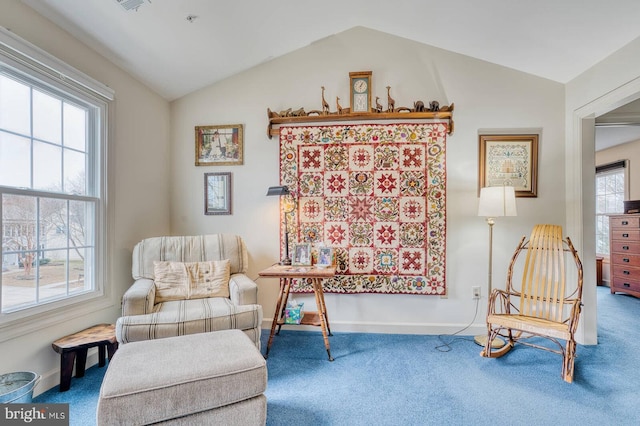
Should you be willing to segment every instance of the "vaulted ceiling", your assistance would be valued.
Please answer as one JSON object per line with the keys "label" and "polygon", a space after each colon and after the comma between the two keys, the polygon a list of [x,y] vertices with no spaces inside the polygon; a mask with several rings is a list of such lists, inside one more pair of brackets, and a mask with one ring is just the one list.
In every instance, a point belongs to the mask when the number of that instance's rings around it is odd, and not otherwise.
{"label": "vaulted ceiling", "polygon": [[331,0],[315,1],[293,0],[245,0],[227,1],[193,0],[21,0],[56,23],[169,100],[173,100],[242,71],[310,44],[318,40],[357,26],[366,27],[491,62],[562,83],[566,83],[623,46],[640,36],[640,1],[636,0],[392,0]]}

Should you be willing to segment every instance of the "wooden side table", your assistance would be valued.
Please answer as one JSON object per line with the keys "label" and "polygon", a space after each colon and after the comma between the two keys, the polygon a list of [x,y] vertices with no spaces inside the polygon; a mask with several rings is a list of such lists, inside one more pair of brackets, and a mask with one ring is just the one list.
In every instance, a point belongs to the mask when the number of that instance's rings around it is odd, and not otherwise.
{"label": "wooden side table", "polygon": [[115,326],[110,324],[99,324],[73,334],[60,338],[52,343],[52,348],[61,355],[60,372],[60,392],[67,391],[70,387],[74,363],[76,363],[76,378],[83,377],[85,372],[87,353],[88,348],[99,346],[99,367],[105,366],[105,348],[108,353],[108,359],[110,360],[117,349],[118,345],[115,335]]}
{"label": "wooden side table", "polygon": [[[320,326],[322,331],[325,346],[330,361],[334,360],[330,352],[330,344],[328,338],[331,334],[322,285],[322,279],[334,277],[336,270],[335,266],[324,268],[297,266],[274,265],[258,273],[260,277],[265,277],[280,278],[280,288],[265,355],[267,359],[274,335],[279,333],[281,327],[284,323],[285,311],[290,291],[291,283],[292,278],[303,278],[311,279],[317,307],[318,311],[314,312],[305,311],[300,324],[307,325]],[[276,327],[277,327],[279,332],[275,333]]]}

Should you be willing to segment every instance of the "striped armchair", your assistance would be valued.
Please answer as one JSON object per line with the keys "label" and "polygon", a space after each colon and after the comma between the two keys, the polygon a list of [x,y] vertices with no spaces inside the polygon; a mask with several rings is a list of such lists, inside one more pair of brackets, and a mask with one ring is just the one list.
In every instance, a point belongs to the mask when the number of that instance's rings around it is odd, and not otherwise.
{"label": "striped armchair", "polygon": [[[116,321],[116,338],[120,344],[137,341],[231,329],[239,329],[249,336],[259,350],[262,318],[262,307],[257,304],[257,284],[246,275],[248,258],[246,248],[241,237],[229,234],[216,234],[197,236],[154,237],[143,240],[134,247],[132,268],[133,284],[124,294],[122,302],[122,316]],[[189,265],[223,264],[228,272],[228,291],[223,296],[203,297],[201,293],[197,296],[176,300],[175,295],[169,299],[160,297],[161,286],[156,283],[156,274],[160,263],[167,265],[169,261],[179,271],[187,265],[185,293],[194,287],[194,276],[202,273],[189,272]]]}

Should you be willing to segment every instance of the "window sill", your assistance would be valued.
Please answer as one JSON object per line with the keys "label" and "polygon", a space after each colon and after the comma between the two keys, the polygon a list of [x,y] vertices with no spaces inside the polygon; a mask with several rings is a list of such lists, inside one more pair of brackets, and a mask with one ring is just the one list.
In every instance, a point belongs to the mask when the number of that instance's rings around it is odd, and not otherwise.
{"label": "window sill", "polygon": [[34,313],[32,312],[28,313],[21,311],[9,314],[4,314],[0,316],[0,342],[23,336],[43,329],[43,323],[48,327],[103,310],[111,307],[115,304],[108,295],[92,293],[92,294],[81,296],[72,301],[68,299],[54,306],[48,306],[46,310]]}

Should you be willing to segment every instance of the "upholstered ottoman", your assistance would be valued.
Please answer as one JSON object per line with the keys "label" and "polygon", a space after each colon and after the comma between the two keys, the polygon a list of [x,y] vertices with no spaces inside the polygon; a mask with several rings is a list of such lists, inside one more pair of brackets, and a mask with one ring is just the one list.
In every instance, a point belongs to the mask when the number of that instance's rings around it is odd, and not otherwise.
{"label": "upholstered ottoman", "polygon": [[266,364],[262,355],[247,335],[239,330],[226,330],[129,343],[121,346],[110,362],[101,387],[97,410],[97,425],[132,424],[140,425],[154,423],[179,424],[264,425],[266,421],[266,397],[262,394],[266,390],[267,378]]}

